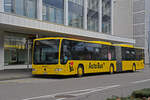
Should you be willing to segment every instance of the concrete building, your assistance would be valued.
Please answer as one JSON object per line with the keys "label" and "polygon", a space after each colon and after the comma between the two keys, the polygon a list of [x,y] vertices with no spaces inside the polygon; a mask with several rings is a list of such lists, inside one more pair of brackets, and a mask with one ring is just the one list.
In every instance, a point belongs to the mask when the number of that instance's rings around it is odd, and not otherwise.
{"label": "concrete building", "polygon": [[28,64],[31,64],[31,55],[32,39],[39,37],[56,37],[60,36],[91,40],[100,40],[109,41],[115,43],[122,43],[133,44],[136,42],[133,38],[133,21],[132,4],[132,0],[0,0],[0,70],[6,69],[21,68],[25,68],[29,67]]}
{"label": "concrete building", "polygon": [[149,64],[150,60],[149,62],[150,58],[149,60],[150,54],[149,48],[150,46],[150,0],[133,0],[133,30],[134,38],[136,41],[136,42],[135,46],[144,48],[145,50],[145,63],[148,64]]}
{"label": "concrete building", "polygon": [[150,0],[146,0],[145,3],[145,32],[146,36],[145,39],[145,43],[146,47],[145,45],[146,55],[147,62],[149,65],[150,61]]}

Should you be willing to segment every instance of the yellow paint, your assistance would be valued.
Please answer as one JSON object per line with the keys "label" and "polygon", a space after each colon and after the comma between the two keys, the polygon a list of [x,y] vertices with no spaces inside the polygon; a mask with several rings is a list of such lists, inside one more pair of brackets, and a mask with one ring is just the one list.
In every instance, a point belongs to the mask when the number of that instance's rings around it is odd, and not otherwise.
{"label": "yellow paint", "polygon": [[122,61],[122,70],[125,71],[133,70],[133,65],[137,66],[136,67],[136,70],[144,69],[144,61],[142,60],[138,61]]}
{"label": "yellow paint", "polygon": [[[110,64],[113,64],[114,66],[114,71],[116,71],[116,61],[86,61],[70,60],[66,63],[68,64],[63,65],[59,64],[55,65],[34,65],[33,63],[32,67],[34,70],[33,69],[32,74],[38,75],[39,74],[55,75],[73,75],[77,74],[77,70],[79,66],[80,65],[82,64],[84,68],[84,73],[93,73],[106,72],[110,72]],[[71,65],[68,63],[73,62],[73,66],[69,66]],[[61,71],[57,71],[57,69],[61,69]]]}
{"label": "yellow paint", "polygon": [[[114,72],[116,72],[117,71],[116,64],[117,61],[116,60],[112,61],[100,61],[84,60],[68,60],[67,64],[60,64],[60,52],[61,48],[59,45],[59,60],[58,64],[48,65],[38,65],[32,64],[32,70],[33,68],[32,74],[35,75],[40,75],[44,74],[49,75],[73,75],[77,74],[77,70],[80,64],[81,65],[82,65],[84,69],[84,73],[86,74],[87,73],[95,73],[106,72],[110,72],[111,70],[111,65],[115,66],[114,67]],[[132,70],[132,69],[134,62],[136,66],[136,70],[142,69],[144,68],[144,64],[142,59],[141,61],[122,61],[122,71]],[[67,38],[57,37],[53,37],[51,38],[45,38],[35,39],[34,42],[34,44],[36,40],[41,40],[56,39],[60,39],[60,45],[62,41],[62,39],[64,39],[73,40],[86,42],[93,43],[103,44],[108,45],[117,46],[130,47],[134,47],[130,45],[123,45],[125,44],[121,45],[120,44],[118,45],[113,45],[109,42],[97,41],[87,41],[75,39]],[[71,62],[73,62],[73,66],[70,65]],[[33,62],[33,57],[32,60]],[[34,48],[34,46],[32,47]],[[34,51],[34,49],[32,50]]]}
{"label": "yellow paint", "polygon": [[39,38],[34,40],[34,41],[39,40],[43,40],[54,39],[58,39],[62,40],[63,39],[72,40],[84,42],[93,43],[102,44],[109,45],[113,45],[109,42],[99,41],[89,41],[76,39],[70,38],[56,37],[50,37],[46,38]]}
{"label": "yellow paint", "polygon": [[108,45],[113,45],[109,42],[99,41],[90,41],[91,43],[95,43]]}
{"label": "yellow paint", "polygon": [[113,44],[113,46],[117,46],[124,47],[134,48],[134,46],[133,45],[123,44]]}

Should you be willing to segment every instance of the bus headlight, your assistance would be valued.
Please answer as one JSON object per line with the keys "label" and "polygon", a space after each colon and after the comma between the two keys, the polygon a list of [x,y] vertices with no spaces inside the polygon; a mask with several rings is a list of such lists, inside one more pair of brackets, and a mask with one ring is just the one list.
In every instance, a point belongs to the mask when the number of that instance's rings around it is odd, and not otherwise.
{"label": "bus headlight", "polygon": [[57,69],[54,70],[56,71],[62,71],[62,69],[61,68],[57,68]]}

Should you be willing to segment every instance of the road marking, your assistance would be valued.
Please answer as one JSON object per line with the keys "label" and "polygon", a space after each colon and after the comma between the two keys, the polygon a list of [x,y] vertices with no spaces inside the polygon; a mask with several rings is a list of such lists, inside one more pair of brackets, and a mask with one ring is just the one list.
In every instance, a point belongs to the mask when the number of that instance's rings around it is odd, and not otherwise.
{"label": "road marking", "polygon": [[[55,96],[62,95],[68,94],[67,95],[79,96],[91,93],[100,91],[112,88],[118,87],[121,85],[113,85],[111,86],[100,87],[94,88],[81,90],[71,91],[59,93],[48,95],[35,97],[23,99],[21,100],[34,100],[44,98],[55,98]],[[55,99],[58,100],[67,99],[65,98],[58,98],[60,99]],[[83,93],[77,93],[79,92],[85,92]],[[75,93],[77,94],[74,94]]]}
{"label": "road marking", "polygon": [[78,96],[88,94],[95,92],[96,92],[109,89],[112,88],[119,87],[121,85],[115,85],[111,86],[108,86],[103,88],[97,89],[87,92],[83,93],[73,94],[74,96]]}
{"label": "road marking", "polygon": [[55,99],[58,100],[63,100],[67,98],[61,98],[59,99]]}
{"label": "road marking", "polygon": [[146,80],[134,81],[136,82],[130,82],[133,84],[142,83],[150,81],[150,79],[146,79]]}

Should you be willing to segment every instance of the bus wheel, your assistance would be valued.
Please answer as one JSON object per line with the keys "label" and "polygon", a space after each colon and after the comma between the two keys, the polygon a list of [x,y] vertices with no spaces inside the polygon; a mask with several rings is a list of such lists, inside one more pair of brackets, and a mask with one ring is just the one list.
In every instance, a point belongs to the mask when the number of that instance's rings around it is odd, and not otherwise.
{"label": "bus wheel", "polygon": [[113,74],[114,72],[114,66],[112,65],[110,65],[110,74]]}
{"label": "bus wheel", "polygon": [[137,65],[133,64],[132,71],[135,72],[136,72],[136,66]]}
{"label": "bus wheel", "polygon": [[78,77],[82,77],[84,73],[84,72],[83,68],[80,64],[77,70],[77,75]]}

